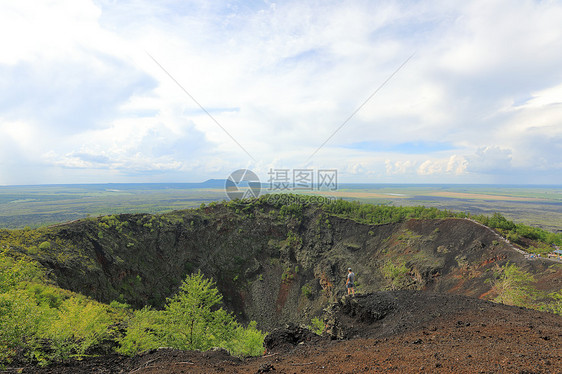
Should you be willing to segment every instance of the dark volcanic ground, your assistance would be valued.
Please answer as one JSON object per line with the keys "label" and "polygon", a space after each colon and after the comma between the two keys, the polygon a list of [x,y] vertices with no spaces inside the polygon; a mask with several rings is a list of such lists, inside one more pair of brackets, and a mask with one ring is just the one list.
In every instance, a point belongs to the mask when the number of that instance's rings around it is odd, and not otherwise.
{"label": "dark volcanic ground", "polygon": [[221,350],[210,352],[186,352],[168,349],[161,349],[134,357],[104,356],[47,368],[10,368],[5,372],[36,373],[269,373],[476,373],[562,373],[562,317],[527,309],[506,306],[456,295],[441,295],[404,291],[378,293],[343,299],[329,308],[326,314],[327,332],[325,337],[316,337],[296,327],[272,332],[265,341],[269,348],[263,357],[242,359],[234,358]]}

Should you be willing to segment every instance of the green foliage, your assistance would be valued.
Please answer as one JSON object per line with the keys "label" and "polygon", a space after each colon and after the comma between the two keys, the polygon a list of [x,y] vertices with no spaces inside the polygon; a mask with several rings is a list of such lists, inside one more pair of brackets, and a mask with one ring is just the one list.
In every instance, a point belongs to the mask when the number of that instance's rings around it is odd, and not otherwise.
{"label": "green foliage", "polygon": [[33,353],[39,345],[39,333],[43,326],[47,325],[48,317],[41,306],[24,290],[18,289],[13,289],[0,294],[0,363],[9,363],[18,350],[24,350],[28,356],[34,356],[39,359],[39,354]]}
{"label": "green foliage", "polygon": [[111,308],[119,310],[127,310],[131,307],[130,305],[126,303],[122,303],[116,300],[113,300],[109,305]]}
{"label": "green foliage", "polygon": [[18,349],[24,348],[28,349],[38,345],[37,333],[45,321],[42,308],[30,292],[25,289],[26,285],[41,278],[41,274],[36,264],[22,258],[16,259],[9,256],[4,250],[0,255],[0,362],[9,362]]}
{"label": "green foliage", "polygon": [[527,248],[527,252],[537,254],[545,255],[553,251],[552,247],[545,244],[539,242],[535,248],[535,246],[531,246]]}
{"label": "green foliage", "polygon": [[257,323],[252,320],[247,327],[237,326],[231,339],[225,343],[225,347],[228,351],[236,355],[244,357],[251,356],[258,356],[262,355],[264,350],[263,345],[265,334],[257,329]]}
{"label": "green foliage", "polygon": [[548,295],[551,299],[552,301],[546,303],[541,309],[549,312],[557,314],[562,315],[562,289],[559,290],[559,291],[551,293]]}
{"label": "green foliage", "polygon": [[316,317],[314,317],[311,321],[311,323],[310,330],[316,334],[321,336],[324,331],[325,326],[323,321],[320,319]]}
{"label": "green foliage", "polygon": [[263,339],[265,335],[256,329],[256,324],[251,324],[245,329],[237,323],[232,315],[218,306],[222,300],[222,296],[215,287],[215,283],[209,279],[205,279],[203,273],[199,272],[188,276],[181,286],[179,292],[167,301],[164,311],[153,311],[147,308],[136,312],[129,321],[125,336],[121,339],[119,352],[125,354],[134,354],[140,351],[161,346],[192,350],[207,350],[214,347],[224,347],[234,354],[241,355],[256,355],[262,353]]}
{"label": "green foliage", "polygon": [[387,260],[381,268],[381,272],[383,276],[387,282],[387,288],[394,290],[403,288],[407,286],[409,282],[409,270],[405,263],[400,263],[396,264],[390,260]]}
{"label": "green foliage", "polygon": [[287,245],[294,248],[299,248],[301,245],[302,247],[303,242],[302,238],[297,234],[292,231],[289,231],[287,239]]}
{"label": "green foliage", "polygon": [[45,332],[44,337],[50,339],[54,352],[52,359],[59,360],[64,360],[74,355],[79,356],[85,355],[88,349],[99,344],[103,340],[109,338],[110,334],[110,327],[114,321],[107,307],[99,303],[76,297],[72,297],[64,301],[54,317],[50,321],[49,325]]}
{"label": "green foliage", "polygon": [[422,235],[416,235],[411,231],[406,229],[401,232],[397,239],[400,241],[404,241],[407,242],[411,240],[421,239]]}
{"label": "green foliage", "polygon": [[0,292],[5,292],[23,285],[26,282],[36,281],[42,279],[43,274],[36,263],[26,259],[23,257],[16,259],[8,255],[8,251],[2,251],[0,254]]}
{"label": "green foliage", "polygon": [[[548,245],[562,245],[562,233],[554,233],[538,228],[522,224],[516,224],[513,222],[508,220],[499,213],[494,213],[491,218],[483,215],[473,216],[473,219],[491,228],[498,229],[509,240],[515,242],[519,241],[522,237],[525,238],[538,241]],[[532,247],[527,250],[531,253],[541,253],[550,252],[551,248],[544,250],[545,246]]]}
{"label": "green foliage", "polygon": [[160,330],[164,325],[164,323],[161,312],[151,310],[150,307],[144,307],[143,309],[137,310],[133,313],[132,317],[127,321],[128,324],[125,335],[119,341],[120,346],[116,349],[118,353],[128,355],[133,355],[139,352],[157,348],[161,345],[161,340],[160,336],[163,334]]}
{"label": "green foliage", "polygon": [[282,217],[290,217],[299,219],[302,218],[304,210],[304,205],[302,204],[297,203],[293,203],[289,205],[283,205],[280,207],[279,214]]}
{"label": "green foliage", "polygon": [[306,284],[301,287],[301,292],[305,297],[310,299],[312,295],[312,290],[310,286]]}
{"label": "green foliage", "polygon": [[522,270],[516,264],[507,264],[495,270],[493,279],[491,280],[492,284],[492,291],[497,295],[493,301],[509,305],[521,306],[531,308],[536,308],[536,302],[537,292],[532,285],[534,281],[534,277],[530,274]]}
{"label": "green foliage", "polygon": [[506,235],[506,239],[510,241],[511,242],[516,242],[520,240],[520,236],[514,231],[509,231]]}
{"label": "green foliage", "polygon": [[455,217],[464,217],[465,213],[455,213],[448,211],[441,211],[435,208],[427,208],[422,206],[414,207],[398,207],[387,205],[364,204],[356,201],[337,200],[332,202],[323,204],[323,210],[335,214],[354,219],[360,222],[370,224],[381,224],[401,222],[407,219],[431,219]]}
{"label": "green foliage", "polygon": [[59,289],[53,286],[43,284],[39,283],[29,285],[28,289],[33,295],[38,304],[42,305],[46,305],[50,308],[56,309],[60,308],[61,304],[63,303],[64,297],[61,293]]}
{"label": "green foliage", "polygon": [[180,292],[169,301],[164,314],[166,321],[170,327],[167,332],[166,339],[172,346],[187,349],[208,349],[215,346],[225,346],[232,349],[228,342],[234,339],[238,335],[243,333],[235,321],[233,316],[222,309],[214,309],[223,299],[212,280],[204,279],[202,273],[190,276],[180,288]]}
{"label": "green foliage", "polygon": [[294,278],[296,274],[296,272],[297,271],[293,270],[289,265],[284,271],[282,275],[282,282],[287,284],[291,282]]}
{"label": "green foliage", "polygon": [[0,255],[0,362],[9,362],[17,351],[22,351],[27,359],[42,365],[54,360],[65,360],[72,356],[84,356],[89,348],[97,345],[111,334],[110,326],[116,322],[116,314],[112,313],[110,307],[104,305],[45,283],[44,271],[34,262],[24,257],[15,258],[2,251]]}
{"label": "green foliage", "polygon": [[508,220],[499,213],[495,212],[491,217],[487,219],[487,223],[486,225],[490,227],[495,228],[506,230],[512,230],[516,227],[514,223],[513,222]]}
{"label": "green foliage", "polygon": [[124,232],[123,231],[123,228],[128,227],[129,223],[126,221],[121,222],[119,218],[119,216],[113,215],[107,215],[109,216],[105,216],[101,217],[99,223],[98,221],[98,226],[103,229],[113,229],[120,233]]}
{"label": "green foliage", "polygon": [[43,251],[51,249],[51,243],[47,241],[45,241],[41,243],[38,248]]}

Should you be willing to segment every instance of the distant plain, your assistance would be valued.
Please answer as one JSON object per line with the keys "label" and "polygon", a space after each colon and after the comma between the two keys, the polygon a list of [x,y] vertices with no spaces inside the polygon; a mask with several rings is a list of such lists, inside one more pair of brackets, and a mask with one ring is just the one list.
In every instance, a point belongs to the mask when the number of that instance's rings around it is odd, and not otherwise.
{"label": "distant plain", "polygon": [[[0,186],[0,228],[13,228],[34,227],[55,224],[92,216],[126,213],[161,213],[174,210],[198,207],[203,203],[228,199],[224,190],[224,181],[213,180],[203,183],[141,184],[94,184],[72,185]],[[539,227],[553,232],[562,231],[562,186],[466,185],[360,184],[340,184],[336,191],[298,191],[299,193],[318,194],[349,200],[356,200],[367,203],[406,206],[422,205],[429,207],[489,215],[498,212],[513,221]],[[265,184],[261,193],[277,192],[269,190]]]}

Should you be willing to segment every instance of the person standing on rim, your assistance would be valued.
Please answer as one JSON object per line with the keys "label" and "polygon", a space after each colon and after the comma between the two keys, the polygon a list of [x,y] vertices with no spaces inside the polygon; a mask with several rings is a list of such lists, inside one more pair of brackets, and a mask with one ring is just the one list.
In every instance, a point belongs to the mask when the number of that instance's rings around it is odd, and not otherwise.
{"label": "person standing on rim", "polygon": [[354,284],[355,278],[355,274],[353,273],[351,268],[348,268],[348,272],[346,284],[348,295],[350,294],[355,295],[355,288]]}

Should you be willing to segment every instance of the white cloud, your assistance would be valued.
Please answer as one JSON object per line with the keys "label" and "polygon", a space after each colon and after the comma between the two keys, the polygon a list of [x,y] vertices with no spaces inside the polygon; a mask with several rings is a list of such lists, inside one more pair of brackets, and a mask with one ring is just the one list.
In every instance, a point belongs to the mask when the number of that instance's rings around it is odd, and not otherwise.
{"label": "white cloud", "polygon": [[442,171],[442,166],[440,163],[432,161],[433,160],[426,160],[421,164],[417,170],[418,174],[423,175],[429,175],[440,174]]}
{"label": "white cloud", "polygon": [[512,168],[511,162],[512,158],[512,150],[508,149],[504,149],[496,146],[479,147],[475,154],[468,157],[467,167],[470,172],[483,173],[509,173]]}
{"label": "white cloud", "polygon": [[[269,166],[338,168],[349,181],[425,181],[427,177],[437,181],[488,181],[490,176],[530,173],[542,169],[546,182],[562,183],[560,170],[562,46],[562,5],[555,2],[476,1],[460,4],[445,2],[420,3],[380,2],[343,3],[334,1],[269,3],[182,1],[53,1],[45,4],[25,0],[0,4],[0,33],[11,36],[0,54],[0,133],[12,140],[15,159],[0,151],[0,174],[11,174],[0,183],[16,183],[21,180],[43,183],[85,180],[107,181],[152,178],[156,172],[163,181],[225,177],[234,169],[249,166],[265,172]],[[416,55],[307,163],[308,158],[409,55]],[[257,161],[252,163],[246,154],[147,54],[147,50]],[[19,159],[48,171],[19,177],[16,165]],[[420,154],[408,153],[407,144],[447,144],[443,149],[427,149]],[[353,149],[345,146],[360,143],[384,144],[388,147]]]}
{"label": "white cloud", "polygon": [[386,169],[386,174],[390,175],[397,174],[407,174],[411,172],[412,172],[415,167],[415,163],[410,160],[392,162],[391,160],[387,160],[385,161]]}
{"label": "white cloud", "polygon": [[461,175],[465,173],[467,168],[467,162],[465,158],[461,156],[457,155],[452,155],[449,159],[447,163],[446,170],[447,173],[452,173],[456,175]]}

